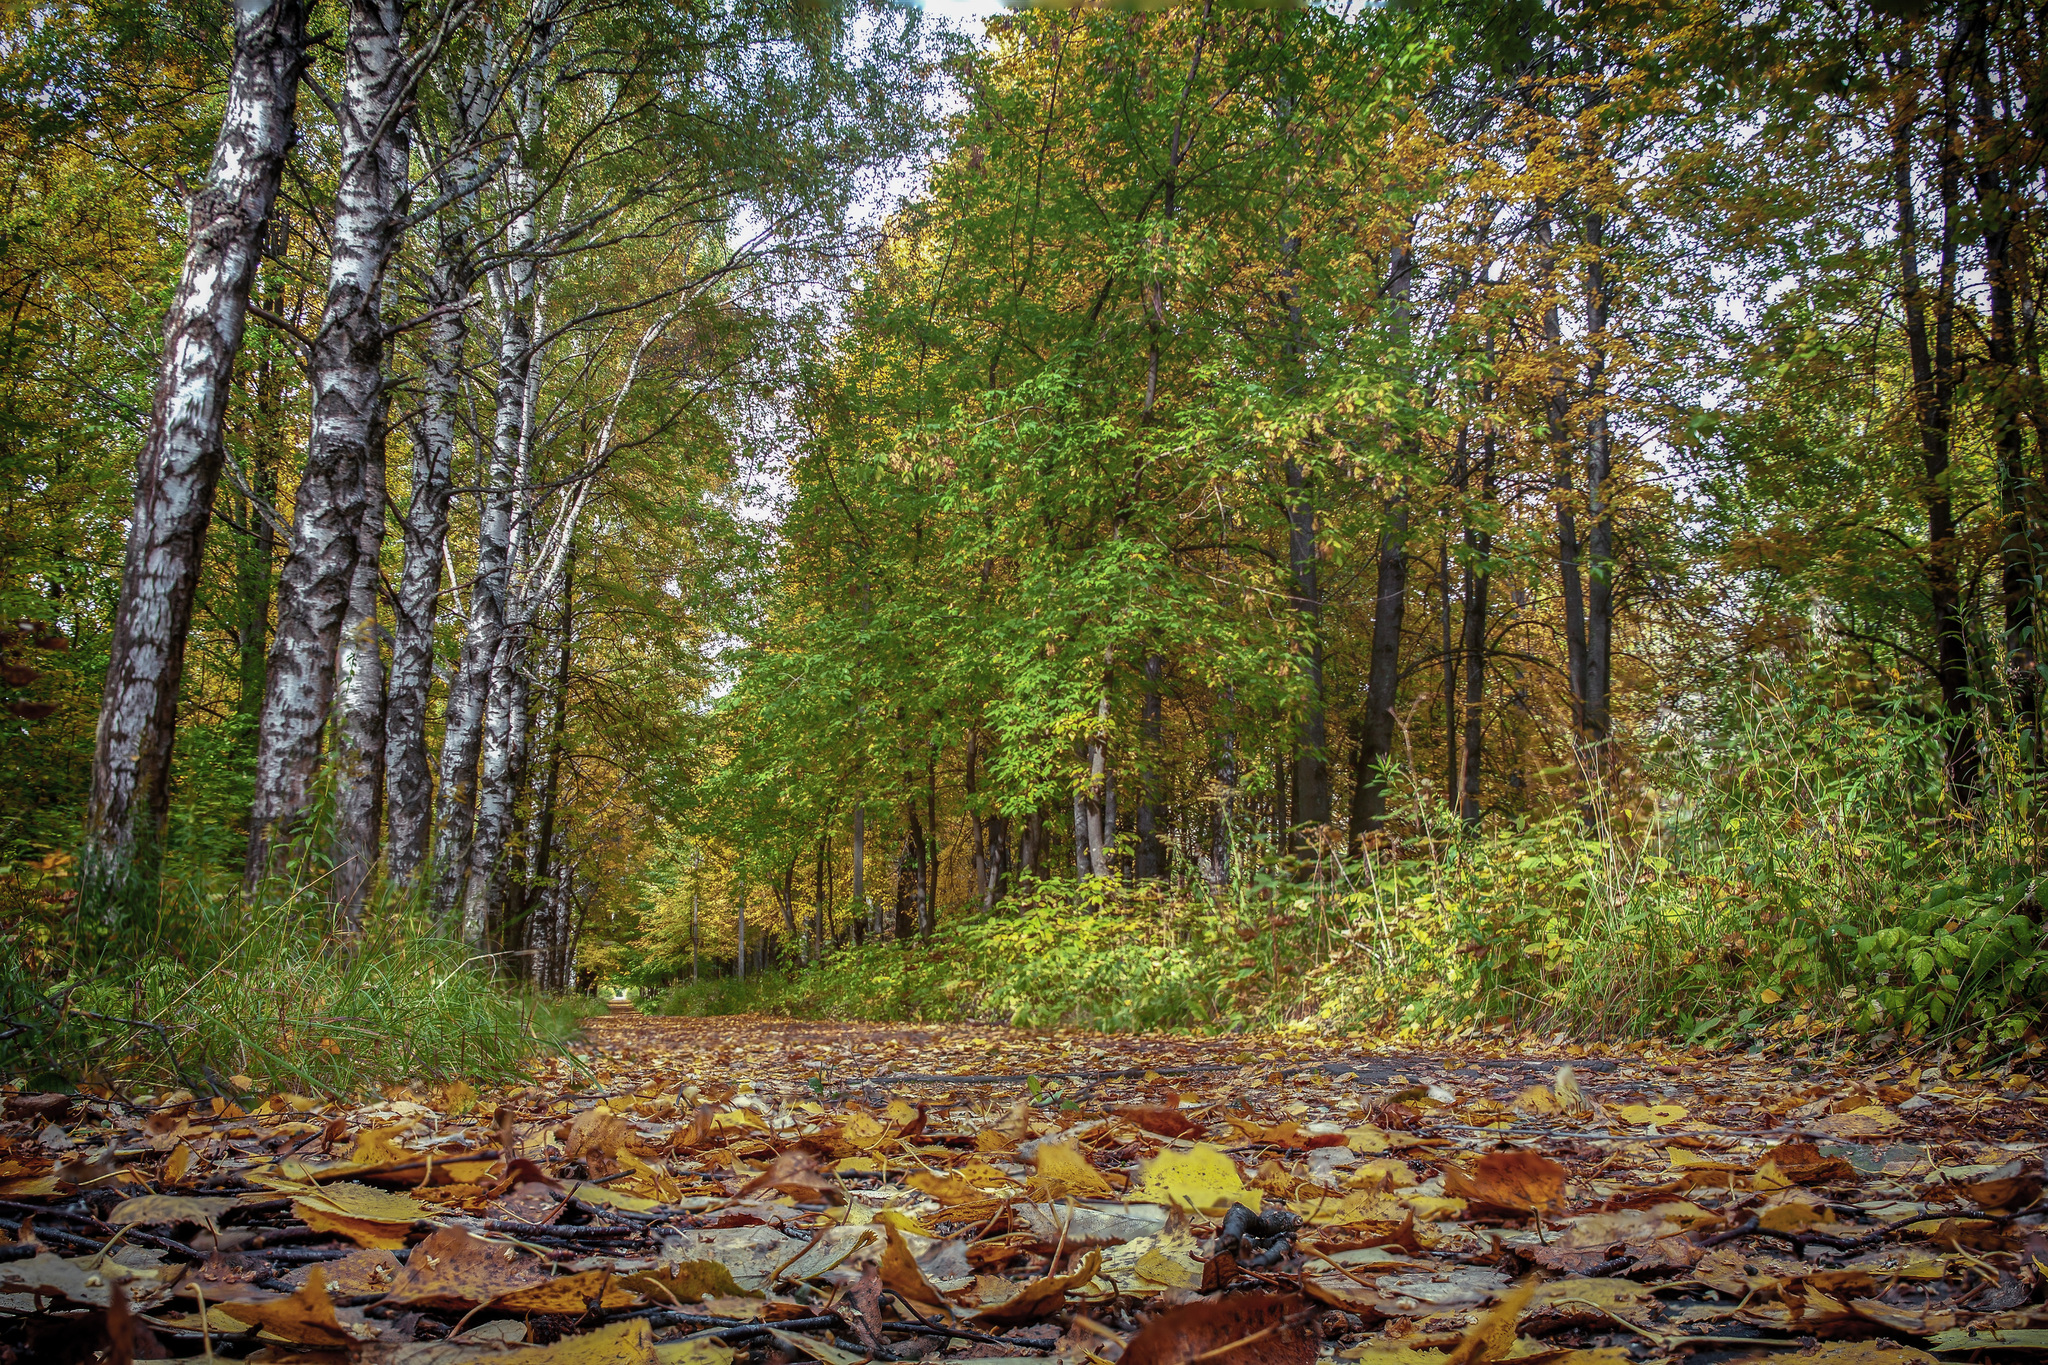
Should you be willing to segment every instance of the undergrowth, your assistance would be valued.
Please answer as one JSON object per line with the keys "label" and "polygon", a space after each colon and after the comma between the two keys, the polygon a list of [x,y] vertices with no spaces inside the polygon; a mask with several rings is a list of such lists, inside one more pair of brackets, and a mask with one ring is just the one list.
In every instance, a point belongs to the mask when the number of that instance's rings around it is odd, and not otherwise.
{"label": "undergrowth", "polygon": [[874,1019],[988,1019],[1025,1025],[1224,1030],[1318,1019],[1337,1025],[1440,1034],[1459,1027],[1561,1031],[1578,1038],[1665,1036],[1701,1046],[1812,1049],[1860,1038],[1875,1046],[1962,1044],[1971,1052],[2039,1055],[2048,976],[2036,867],[2034,784],[2009,754],[1991,754],[1990,783],[1968,821],[1945,806],[1938,734],[1910,717],[1800,678],[1774,678],[1714,718],[1715,743],[1673,733],[1633,776],[1583,784],[1585,803],[1543,819],[1464,828],[1425,790],[1409,790],[1403,818],[1355,858],[1327,848],[1286,858],[1243,840],[1230,885],[1169,895],[1108,880],[1039,883],[990,914],[964,915],[927,941],[840,947],[820,965],[672,985],[652,1007],[666,1013],[767,1012]]}
{"label": "undergrowth", "polygon": [[0,966],[0,999],[14,1035],[0,1041],[4,1076],[43,1086],[78,1080],[108,1084],[178,1084],[199,1092],[234,1093],[253,1087],[326,1095],[362,1094],[396,1082],[457,1078],[511,1080],[536,1048],[557,1044],[601,1005],[587,1000],[544,1000],[506,990],[462,944],[435,935],[413,899],[391,891],[372,900],[358,932],[340,935],[319,886],[287,879],[247,898],[228,875],[196,865],[167,867],[146,921],[108,938],[81,928],[71,915],[71,860],[54,854],[0,876],[0,916],[18,952]]}

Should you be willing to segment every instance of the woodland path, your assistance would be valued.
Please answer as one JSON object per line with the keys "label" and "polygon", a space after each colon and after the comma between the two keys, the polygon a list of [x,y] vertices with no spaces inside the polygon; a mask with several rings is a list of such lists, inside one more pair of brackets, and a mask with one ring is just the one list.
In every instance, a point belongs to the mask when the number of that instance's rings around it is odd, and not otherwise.
{"label": "woodland path", "polygon": [[2048,1348],[2048,1206],[2042,1205],[2045,1096],[2025,1074],[1968,1075],[1902,1061],[1855,1069],[1818,1059],[1715,1058],[1649,1047],[1597,1057],[1468,1039],[1437,1051],[1376,1051],[1357,1038],[1118,1036],[967,1025],[608,1016],[517,1084],[483,1092],[463,1083],[401,1085],[353,1106],[292,1095],[156,1101],[8,1095],[0,1117],[0,1362],[248,1355],[270,1341],[332,1365],[782,1365],[942,1358],[1100,1365],[1477,1365],[1525,1355],[1555,1365],[1791,1360],[1806,1365],[1928,1365],[2003,1332],[2000,1347]]}

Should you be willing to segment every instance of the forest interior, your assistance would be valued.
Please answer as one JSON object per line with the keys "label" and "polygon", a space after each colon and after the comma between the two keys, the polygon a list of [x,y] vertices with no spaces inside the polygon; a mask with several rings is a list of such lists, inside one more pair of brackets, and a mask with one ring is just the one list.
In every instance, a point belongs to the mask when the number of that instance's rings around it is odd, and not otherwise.
{"label": "forest interior", "polygon": [[276,1360],[1120,1359],[1128,1365],[1751,1359],[1768,1346],[1831,1365],[2048,1354],[2039,1060],[2048,1048],[2048,720],[2035,633],[2048,599],[2048,391],[2041,376],[2048,233],[2048,10],[1993,0],[1058,0],[235,0],[21,0],[0,25],[0,1360],[238,1356]]}

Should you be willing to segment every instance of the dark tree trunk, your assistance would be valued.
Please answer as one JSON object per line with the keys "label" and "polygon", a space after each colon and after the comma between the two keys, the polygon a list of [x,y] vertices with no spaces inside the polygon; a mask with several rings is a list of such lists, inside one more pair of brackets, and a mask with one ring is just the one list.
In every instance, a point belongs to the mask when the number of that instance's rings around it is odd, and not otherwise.
{"label": "dark tree trunk", "polygon": [[1328,825],[1332,817],[1323,678],[1323,648],[1321,636],[1322,599],[1319,582],[1317,515],[1302,467],[1290,459],[1285,470],[1290,496],[1288,509],[1291,606],[1296,614],[1296,657],[1305,675],[1307,693],[1297,729],[1291,778],[1293,817],[1290,828]]}
{"label": "dark tree trunk", "polygon": [[[1467,825],[1476,826],[1480,819],[1480,779],[1483,739],[1483,691],[1486,667],[1487,613],[1490,579],[1491,532],[1468,516],[1464,532],[1467,553],[1460,652],[1464,669],[1463,740],[1459,771],[1459,814]],[[1494,436],[1490,429],[1484,437],[1481,459],[1482,497],[1489,508],[1494,498],[1493,470]]]}
{"label": "dark tree trunk", "polygon": [[853,812],[851,835],[851,854],[852,858],[850,895],[852,899],[851,915],[856,923],[866,925],[872,912],[868,907],[864,885],[865,833],[864,807],[857,797]]}
{"label": "dark tree trunk", "polygon": [[1164,814],[1161,803],[1161,783],[1158,764],[1163,735],[1163,700],[1162,696],[1163,658],[1155,652],[1147,654],[1144,663],[1145,689],[1141,702],[1139,771],[1140,799],[1135,818],[1135,876],[1140,880],[1156,879],[1164,874],[1164,859],[1160,831]]}
{"label": "dark tree trunk", "polygon": [[178,288],[167,310],[148,433],[138,459],[135,495],[98,722],[86,830],[83,888],[88,912],[116,921],[131,887],[150,874],[165,822],[170,763],[188,631],[223,450],[222,423],[260,255],[291,135],[306,41],[306,9],[298,0],[251,0],[235,9],[234,49],[220,131],[205,182],[188,203],[189,243]]}
{"label": "dark tree trunk", "polygon": [[1613,287],[1603,255],[1606,246],[1604,216],[1589,212],[1584,232],[1589,258],[1587,266],[1587,328],[1592,357],[1589,367],[1588,392],[1592,407],[1587,426],[1586,486],[1589,528],[1585,545],[1586,581],[1584,664],[1581,742],[1588,751],[1588,773],[1604,779],[1610,763],[1611,642],[1614,582],[1614,527],[1610,487],[1612,447],[1607,411],[1607,344]]}
{"label": "dark tree trunk", "polygon": [[[573,645],[574,615],[574,542],[564,560],[564,578],[549,726],[546,768],[538,801],[532,844],[532,865],[527,887],[546,889],[550,884],[550,863],[555,836],[561,772],[566,743],[567,700]],[[530,902],[534,893],[530,888],[522,899],[521,912],[530,917]]]}
{"label": "dark tree trunk", "polygon": [[1377,829],[1384,820],[1388,791],[1387,771],[1394,754],[1396,696],[1400,678],[1400,650],[1406,603],[1409,562],[1405,544],[1409,512],[1404,498],[1390,509],[1388,528],[1381,537],[1376,576],[1375,608],[1368,664],[1368,693],[1365,713],[1354,743],[1355,782],[1351,815],[1351,838],[1356,850],[1363,835]]}
{"label": "dark tree trunk", "polygon": [[939,852],[939,831],[936,807],[936,770],[937,748],[928,754],[927,765],[925,848],[922,856],[925,871],[919,908],[919,934],[927,939],[935,931],[940,869]]}
{"label": "dark tree trunk", "polygon": [[1445,770],[1444,799],[1446,808],[1455,814],[1459,806],[1458,772],[1461,747],[1461,731],[1458,698],[1460,653],[1454,642],[1452,622],[1452,580],[1447,538],[1440,537],[1438,567],[1440,652],[1442,668],[1441,702],[1443,710],[1445,747]]}
{"label": "dark tree trunk", "polygon": [[1951,799],[1960,807],[1973,803],[1979,790],[1979,765],[1970,697],[1967,646],[1958,571],[1959,545],[1948,477],[1955,379],[1954,328],[1959,166],[1955,151],[1960,111],[1945,66],[1941,78],[1943,124],[1937,182],[1942,211],[1932,325],[1920,261],[1921,246],[1911,151],[1914,119],[1901,119],[1894,133],[1894,187],[1898,216],[1898,246],[1914,402],[1926,476],[1923,495],[1930,529],[1926,568],[1936,646],[1936,677],[1948,721],[1945,767]]}
{"label": "dark tree trunk", "polygon": [[1043,809],[1035,808],[1026,817],[1020,857],[1022,871],[1036,881],[1043,877],[1043,860],[1048,837]]}
{"label": "dark tree trunk", "polygon": [[[401,112],[415,74],[405,58],[401,0],[350,0],[344,89],[339,112],[342,174],[337,185],[326,300],[308,368],[313,412],[306,458],[295,497],[292,544],[278,583],[276,636],[269,655],[245,880],[252,886],[271,870],[273,845],[304,815],[335,690],[340,641],[372,512],[381,523],[381,494],[372,508],[372,488],[382,488],[381,472],[368,467],[382,458],[384,324],[381,299],[386,269],[402,232],[408,149]],[[338,776],[342,787],[380,774],[344,768]]]}
{"label": "dark tree trunk", "polygon": [[924,892],[924,874],[922,859],[924,847],[923,834],[914,802],[905,802],[905,809],[909,827],[898,857],[894,913],[894,937],[899,941],[907,941],[916,934],[921,915]]}
{"label": "dark tree trunk", "polygon": [[2030,770],[2044,764],[2041,738],[2041,693],[2035,619],[2037,580],[2036,509],[2031,504],[2022,415],[2028,385],[2018,362],[2019,321],[2014,299],[2025,287],[2025,270],[2014,267],[2015,218],[2005,163],[2009,133],[1998,118],[1990,76],[1988,40],[1980,33],[1973,55],[1975,106],[1972,129],[1976,157],[1975,194],[1982,227],[1989,312],[1986,348],[1991,371],[1993,428],[2001,497],[2001,577],[2006,675],[2021,760]]}
{"label": "dark tree trunk", "polygon": [[[256,727],[260,717],[264,684],[272,588],[277,546],[277,529],[274,519],[283,440],[281,411],[284,385],[282,370],[266,355],[257,362],[252,387],[254,412],[251,427],[249,481],[252,498],[247,500],[246,532],[239,544],[236,567],[238,683],[237,714],[248,727],[248,755],[253,758]],[[275,300],[272,311],[279,311],[281,300]]]}
{"label": "dark tree trunk", "polygon": [[[1238,775],[1235,731],[1226,727],[1221,733],[1215,761],[1215,778],[1204,872],[1212,891],[1217,891],[1229,883],[1231,876],[1231,843],[1235,827]],[[1234,691],[1226,689],[1224,701],[1226,709],[1234,703]]]}

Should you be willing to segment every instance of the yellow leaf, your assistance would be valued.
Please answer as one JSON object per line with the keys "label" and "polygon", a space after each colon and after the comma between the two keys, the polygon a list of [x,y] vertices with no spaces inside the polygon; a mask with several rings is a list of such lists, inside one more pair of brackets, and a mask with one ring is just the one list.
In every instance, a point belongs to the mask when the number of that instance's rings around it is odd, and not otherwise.
{"label": "yellow leaf", "polygon": [[1531,1275],[1506,1293],[1496,1306],[1474,1325],[1446,1358],[1445,1365],[1484,1365],[1504,1358],[1513,1346],[1521,1313],[1535,1292],[1537,1280]]}
{"label": "yellow leaf", "polygon": [[1211,1144],[1200,1143],[1186,1151],[1164,1151],[1144,1166],[1141,1183],[1128,1195],[1131,1201],[1163,1204],[1213,1215],[1224,1213],[1232,1203],[1242,1203],[1255,1212],[1259,1210],[1261,1194],[1245,1187],[1239,1170],[1229,1155]]}
{"label": "yellow leaf", "polygon": [[408,1123],[390,1127],[366,1130],[359,1134],[349,1160],[350,1164],[362,1166],[376,1166],[414,1161],[419,1154],[404,1147],[396,1139],[414,1125]]}
{"label": "yellow leaf", "polygon": [[1616,1111],[1625,1122],[1635,1125],[1667,1125],[1681,1121],[1688,1115],[1686,1107],[1674,1104],[1660,1104],[1655,1106],[1633,1105],[1622,1106]]}
{"label": "yellow leaf", "polygon": [[1781,994],[1773,989],[1766,988],[1760,994],[1761,1003],[1768,1005],[1780,1002],[1783,998]]}
{"label": "yellow leaf", "polygon": [[164,1158],[164,1185],[174,1185],[185,1178],[186,1173],[192,1169],[192,1149],[182,1142],[171,1149],[171,1154]]}
{"label": "yellow leaf", "polygon": [[1063,1143],[1040,1142],[1034,1162],[1036,1174],[1029,1187],[1032,1197],[1041,1202],[1049,1202],[1070,1196],[1103,1198],[1112,1195],[1111,1187],[1076,1145]]}
{"label": "yellow leaf", "polygon": [[899,1231],[927,1237],[938,1236],[935,1232],[921,1224],[916,1218],[900,1210],[892,1208],[883,1208],[874,1211],[874,1220],[890,1224]]}
{"label": "yellow leaf", "polygon": [[556,1278],[543,1284],[504,1295],[492,1302],[494,1308],[516,1313],[584,1315],[597,1306],[607,1310],[637,1306],[640,1296],[623,1287],[623,1283],[610,1269],[597,1269]]}
{"label": "yellow leaf", "polygon": [[888,1138],[889,1130],[887,1125],[867,1113],[850,1114],[841,1127],[840,1136],[853,1146],[863,1149],[873,1149]]}
{"label": "yellow leaf", "polygon": [[280,1339],[300,1345],[347,1348],[359,1344],[357,1339],[338,1319],[322,1278],[315,1275],[295,1294],[251,1302],[223,1302],[218,1305],[220,1311],[245,1323],[255,1325]]}
{"label": "yellow leaf", "polygon": [[426,1209],[408,1196],[379,1190],[357,1182],[341,1182],[304,1194],[294,1201],[293,1212],[313,1230],[338,1232],[360,1246],[375,1249],[396,1249],[405,1245],[405,1237],[413,1222],[426,1215]]}

